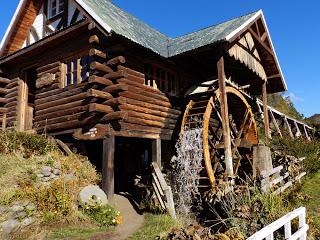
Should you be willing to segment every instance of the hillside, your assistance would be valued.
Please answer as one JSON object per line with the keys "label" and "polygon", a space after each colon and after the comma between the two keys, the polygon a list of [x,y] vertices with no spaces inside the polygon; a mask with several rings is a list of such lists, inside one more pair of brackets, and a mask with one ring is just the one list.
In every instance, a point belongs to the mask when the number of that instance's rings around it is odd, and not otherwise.
{"label": "hillside", "polygon": [[320,114],[316,114],[311,117],[307,119],[309,123],[315,126],[318,130],[319,132],[320,130]]}
{"label": "hillside", "polygon": [[[31,239],[57,239],[66,235],[65,227],[85,231],[95,236],[96,232],[105,232],[106,228],[116,225],[120,222],[119,212],[109,206],[105,195],[97,185],[101,180],[95,168],[86,157],[72,153],[66,154],[60,150],[55,139],[31,134],[0,131],[0,239],[24,240]],[[75,239],[69,237],[60,239]]]}
{"label": "hillside", "polygon": [[273,107],[279,111],[287,115],[288,116],[298,120],[304,120],[304,118],[303,114],[299,113],[299,111],[295,108],[294,104],[290,98],[291,97],[287,97],[282,94],[270,94],[268,97],[269,105]]}

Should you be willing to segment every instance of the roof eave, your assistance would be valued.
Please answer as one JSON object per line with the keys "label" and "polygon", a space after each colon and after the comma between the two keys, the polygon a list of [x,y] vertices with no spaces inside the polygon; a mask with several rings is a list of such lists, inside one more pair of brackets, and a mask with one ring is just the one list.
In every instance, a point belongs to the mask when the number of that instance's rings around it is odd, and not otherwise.
{"label": "roof eave", "polygon": [[0,56],[2,56],[4,52],[12,33],[13,26],[15,25],[19,15],[20,15],[27,1],[28,0],[20,0],[20,1],[12,19],[6,31],[4,36],[1,41],[0,46]]}
{"label": "roof eave", "polygon": [[260,10],[255,14],[238,28],[226,36],[225,40],[231,43],[232,41],[233,43],[234,39],[241,35],[245,30],[245,29],[253,23],[259,18],[261,18],[265,27],[266,30],[269,37],[270,42],[271,46],[271,49],[274,53],[275,62],[277,66],[280,76],[284,91],[287,91],[287,85],[280,65],[272,40],[270,36],[270,33],[262,10]]}
{"label": "roof eave", "polygon": [[74,0],[86,13],[90,16],[106,31],[110,34],[112,32],[112,28],[99,17],[83,0]]}

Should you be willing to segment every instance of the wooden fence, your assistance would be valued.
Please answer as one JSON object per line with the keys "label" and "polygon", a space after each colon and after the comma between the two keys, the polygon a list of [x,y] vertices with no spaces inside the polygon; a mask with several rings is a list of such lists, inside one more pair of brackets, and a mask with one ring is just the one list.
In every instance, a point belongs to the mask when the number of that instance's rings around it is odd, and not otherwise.
{"label": "wooden fence", "polygon": [[[291,240],[297,240],[295,239],[306,240],[307,238],[307,232],[309,228],[309,227],[306,223],[306,210],[303,206],[291,212],[279,219],[267,226],[250,237],[246,240],[273,240],[274,238],[275,232],[282,228],[284,228],[284,238],[282,239]],[[296,219],[297,217],[299,220],[298,230],[293,233],[292,230],[292,223],[291,225],[292,220]]]}
{"label": "wooden fence", "polygon": [[161,206],[163,210],[165,210],[174,218],[176,218],[176,215],[172,191],[170,186],[168,186],[160,169],[160,168],[157,163],[154,162],[152,163],[153,171],[152,175],[153,179],[153,188],[155,192]]}
{"label": "wooden fence", "polygon": [[[306,172],[299,172],[299,174],[290,180],[289,177],[290,176],[289,172],[286,172],[281,175],[282,170],[285,169],[283,165],[277,166],[279,167],[274,168],[270,171],[262,171],[260,175],[261,175],[261,186],[262,192],[266,193],[274,189],[273,194],[278,194],[285,191],[288,188],[292,186],[294,182],[299,181],[302,177],[306,175]],[[300,157],[299,161],[303,161],[305,159]]]}

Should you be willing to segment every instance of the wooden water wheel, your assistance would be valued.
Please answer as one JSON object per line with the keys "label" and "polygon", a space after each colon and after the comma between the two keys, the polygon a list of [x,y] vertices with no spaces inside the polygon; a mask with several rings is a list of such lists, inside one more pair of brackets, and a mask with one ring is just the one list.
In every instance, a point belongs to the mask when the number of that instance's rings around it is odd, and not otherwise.
{"label": "wooden water wheel", "polygon": [[[203,169],[200,174],[200,187],[205,189],[217,186],[220,182],[225,180],[226,176],[224,157],[224,151],[223,132],[219,98],[220,90],[213,92],[206,92],[196,96],[192,97],[186,108],[183,119],[181,130],[182,132],[196,128],[202,128],[203,152]],[[242,94],[237,90],[231,87],[226,87],[227,97],[228,101],[230,126],[234,175],[244,178],[252,173],[252,146],[258,143],[257,128],[253,113],[250,106]]]}

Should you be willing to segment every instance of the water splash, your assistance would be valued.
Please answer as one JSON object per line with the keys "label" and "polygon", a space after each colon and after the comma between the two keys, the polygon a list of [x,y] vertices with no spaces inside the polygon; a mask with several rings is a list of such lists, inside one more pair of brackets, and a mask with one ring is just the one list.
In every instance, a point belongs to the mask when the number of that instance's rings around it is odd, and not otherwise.
{"label": "water splash", "polygon": [[201,198],[198,186],[199,186],[199,180],[200,172],[203,166],[202,160],[203,156],[202,133],[202,126],[198,126],[197,128],[187,129],[180,136],[180,138],[176,144],[176,150],[177,154],[172,159],[173,164],[175,165],[176,171],[174,175],[176,183],[177,199],[177,210],[178,214],[186,217],[192,214],[193,207],[201,205]]}

